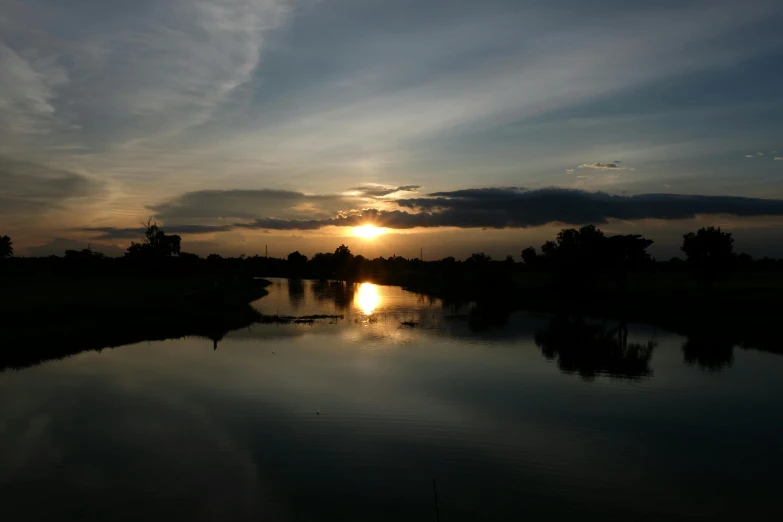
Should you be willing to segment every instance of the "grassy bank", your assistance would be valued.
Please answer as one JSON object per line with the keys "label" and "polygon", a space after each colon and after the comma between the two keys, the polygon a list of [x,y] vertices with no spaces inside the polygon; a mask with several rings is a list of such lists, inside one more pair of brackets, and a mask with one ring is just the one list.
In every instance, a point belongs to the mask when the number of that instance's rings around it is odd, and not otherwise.
{"label": "grassy bank", "polygon": [[0,341],[0,369],[25,367],[53,358],[60,358],[87,350],[97,350],[145,341],[191,336],[202,336],[218,341],[229,331],[251,324],[259,319],[259,315],[248,303],[267,294],[268,281],[250,278],[217,279],[200,276],[171,277],[137,276],[113,277],[82,277],[58,278],[13,279],[4,287],[7,297],[0,306],[0,322],[2,334]]}

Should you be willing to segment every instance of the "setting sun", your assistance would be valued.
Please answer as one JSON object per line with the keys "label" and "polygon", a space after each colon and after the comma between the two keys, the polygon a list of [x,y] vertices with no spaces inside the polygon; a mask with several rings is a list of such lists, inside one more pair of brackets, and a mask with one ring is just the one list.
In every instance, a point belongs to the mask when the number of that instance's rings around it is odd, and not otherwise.
{"label": "setting sun", "polygon": [[374,238],[385,233],[385,230],[370,224],[358,226],[353,229],[353,234],[358,237],[369,239]]}

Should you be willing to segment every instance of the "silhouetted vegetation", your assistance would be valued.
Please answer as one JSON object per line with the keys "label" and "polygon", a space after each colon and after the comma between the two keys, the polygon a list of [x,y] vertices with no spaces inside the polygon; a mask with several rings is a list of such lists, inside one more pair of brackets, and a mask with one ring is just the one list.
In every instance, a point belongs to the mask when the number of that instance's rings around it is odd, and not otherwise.
{"label": "silhouetted vegetation", "polygon": [[14,251],[13,247],[13,243],[8,235],[4,235],[0,237],[0,260],[13,256]]}
{"label": "silhouetted vegetation", "polygon": [[627,339],[627,330],[623,324],[610,331],[599,325],[588,324],[580,317],[573,318],[566,316],[561,316],[551,320],[547,329],[538,332],[535,337],[535,341],[546,358],[552,360],[556,359],[559,369],[565,373],[578,373],[583,379],[591,380],[600,375],[632,379],[637,379],[652,376],[650,365],[655,342],[651,341],[644,343],[629,343]]}
{"label": "silhouetted vegetation", "polygon": [[150,219],[145,225],[145,240],[140,243],[132,242],[125,254],[127,257],[138,258],[158,258],[179,255],[181,239],[179,235],[167,235],[153,222]]}
{"label": "silhouetted vegetation", "polygon": [[[733,251],[733,241],[732,234],[724,232],[719,228],[709,227],[701,228],[695,233],[684,234],[681,249],[686,255],[686,261],[699,281],[706,286],[710,285],[719,277],[734,267],[736,262],[736,257]],[[745,255],[743,262],[748,263],[749,256]]]}
{"label": "silhouetted vegetation", "polygon": [[305,297],[299,279],[313,279],[318,287],[317,299],[331,299],[339,311],[353,303],[355,286],[343,282],[364,281],[396,285],[454,303],[476,303],[467,320],[476,331],[504,324],[511,310],[524,309],[561,314],[575,313],[652,324],[692,337],[685,357],[706,368],[721,366],[703,355],[715,342],[697,344],[701,332],[710,331],[725,344],[780,352],[773,326],[781,305],[778,297],[783,289],[783,261],[734,254],[732,235],[710,227],[683,236],[682,250],[688,258],[655,262],[646,251],[653,241],[639,235],[607,236],[595,226],[565,229],[537,250],[532,246],[522,250],[520,264],[510,256],[498,261],[479,251],[462,261],[450,256],[433,262],[399,257],[369,259],[353,254],[348,246],[342,244],[332,252],[318,253],[309,258],[297,251],[282,259],[263,256],[223,257],[214,253],[205,258],[182,251],[180,236],[169,235],[151,221],[145,225],[145,240],[131,245],[123,258],[110,258],[89,249],[67,251],[63,257],[30,258],[12,257],[12,242],[7,236],[0,237],[0,251],[4,260],[1,275],[5,298],[0,305],[3,322],[16,325],[40,323],[41,317],[62,316],[78,324],[93,323],[107,314],[135,315],[139,324],[156,315],[168,319],[183,311],[193,316],[197,309],[213,310],[204,297],[219,292],[233,305],[244,305],[259,295],[254,277],[290,277],[289,293],[295,309]]}

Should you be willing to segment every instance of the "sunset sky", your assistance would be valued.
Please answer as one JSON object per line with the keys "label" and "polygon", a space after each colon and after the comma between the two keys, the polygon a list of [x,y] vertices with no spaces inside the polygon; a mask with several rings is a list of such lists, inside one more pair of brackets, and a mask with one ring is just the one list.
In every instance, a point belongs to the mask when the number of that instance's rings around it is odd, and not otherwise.
{"label": "sunset sky", "polygon": [[[642,233],[656,241],[651,253],[660,257],[675,256],[682,233],[713,223],[734,232],[738,249],[757,255],[783,256],[783,8],[780,0],[725,1],[541,0],[219,0],[1,0],[0,5],[0,235],[11,235],[18,255],[49,255],[88,245],[116,256],[140,233],[140,222],[153,218],[167,231],[182,234],[183,251],[229,255],[302,252],[308,255],[347,243],[356,254],[417,257],[423,247],[425,259],[483,251],[498,257],[544,242],[565,226],[596,223],[608,233]],[[369,223],[385,229],[380,236],[355,228]]]}

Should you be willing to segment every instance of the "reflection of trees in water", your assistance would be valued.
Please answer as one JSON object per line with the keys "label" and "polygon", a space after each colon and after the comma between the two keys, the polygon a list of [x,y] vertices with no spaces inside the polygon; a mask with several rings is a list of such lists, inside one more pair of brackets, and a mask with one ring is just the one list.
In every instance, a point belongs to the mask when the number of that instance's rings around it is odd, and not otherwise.
{"label": "reflection of trees in water", "polygon": [[287,289],[288,289],[289,302],[293,310],[298,310],[303,303],[305,298],[305,286],[303,280],[299,279],[288,279]]}
{"label": "reflection of trees in water", "polygon": [[442,309],[450,314],[458,314],[470,307],[471,303],[469,300],[461,300],[450,298],[445,298],[441,300],[442,304]]}
{"label": "reflection of trees in water", "polygon": [[338,310],[344,310],[350,307],[353,301],[356,290],[356,286],[351,283],[339,281],[313,281],[313,291],[315,298],[319,301],[332,301]]}
{"label": "reflection of trees in water", "polygon": [[510,308],[499,306],[493,306],[489,304],[478,304],[471,308],[468,317],[468,325],[471,331],[476,332],[482,332],[497,328],[501,328],[507,325],[511,312]]}
{"label": "reflection of trees in water", "polygon": [[725,337],[707,333],[688,336],[687,340],[683,343],[682,347],[685,363],[692,365],[696,365],[703,370],[714,371],[719,371],[730,366],[733,362],[733,342]]}
{"label": "reflection of trees in water", "polygon": [[551,320],[547,329],[536,332],[535,341],[546,358],[551,360],[556,359],[559,369],[565,373],[577,373],[587,381],[598,375],[606,375],[631,379],[637,379],[652,376],[650,364],[655,343],[651,341],[645,344],[627,342],[627,329],[623,326],[609,332],[601,326],[585,324],[582,318],[559,317]]}

